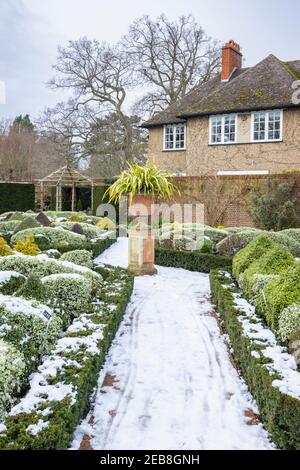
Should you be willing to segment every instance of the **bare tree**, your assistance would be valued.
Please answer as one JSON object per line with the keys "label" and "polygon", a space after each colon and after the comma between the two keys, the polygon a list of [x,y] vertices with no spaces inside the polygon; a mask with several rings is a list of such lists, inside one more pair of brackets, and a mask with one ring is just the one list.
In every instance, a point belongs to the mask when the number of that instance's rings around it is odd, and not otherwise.
{"label": "bare tree", "polygon": [[[121,121],[116,113],[111,113],[103,118],[99,118],[92,126],[91,130],[92,134],[89,141],[88,149],[91,156],[89,170],[90,174],[103,177],[112,177],[117,175],[126,168],[126,155],[124,149],[124,134],[126,131]],[[131,161],[142,165],[146,162],[147,146],[147,132],[140,127],[141,119],[137,116],[133,116],[128,119],[132,129]]]}
{"label": "bare tree", "polygon": [[40,134],[49,140],[55,145],[60,157],[64,160],[65,164],[72,166],[77,166],[82,161],[86,160],[89,156],[88,147],[88,143],[91,131],[91,127],[96,118],[94,113],[89,109],[88,105],[78,107],[72,99],[68,101],[59,103],[53,108],[47,108],[37,121]]}
{"label": "bare tree", "polygon": [[71,101],[74,109],[70,109],[70,115],[74,112],[77,119],[77,113],[81,108],[88,109],[93,109],[95,114],[113,112],[117,115],[125,130],[124,135],[124,147],[127,161],[131,159],[132,133],[132,129],[127,115],[124,110],[124,106],[127,94],[127,90],[134,85],[133,77],[130,66],[130,59],[128,55],[122,51],[118,45],[113,47],[105,43],[100,43],[95,40],[91,41],[86,38],[82,38],[77,41],[70,41],[66,48],[60,47],[57,62],[54,68],[59,74],[50,81],[50,86],[54,89],[66,89],[71,91],[73,97]]}
{"label": "bare tree", "polygon": [[123,38],[123,47],[130,56],[132,65],[143,83],[151,87],[149,91],[137,104],[137,108],[151,115],[162,110],[184,96],[195,85],[208,81],[219,68],[220,64],[219,46],[217,42],[208,37],[192,15],[181,16],[176,23],[168,20],[165,15],[160,15],[155,22],[147,16],[138,19],[130,26],[128,34]]}

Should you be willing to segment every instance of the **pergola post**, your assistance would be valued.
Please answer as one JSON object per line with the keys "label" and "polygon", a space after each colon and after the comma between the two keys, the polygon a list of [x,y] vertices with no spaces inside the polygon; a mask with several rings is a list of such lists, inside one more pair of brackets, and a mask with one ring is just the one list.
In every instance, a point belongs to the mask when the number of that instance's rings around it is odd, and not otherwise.
{"label": "pergola post", "polygon": [[92,181],[91,186],[91,209],[93,215],[94,212],[94,184]]}
{"label": "pergola post", "polygon": [[75,190],[75,183],[73,183],[72,188],[72,209],[71,209],[73,213],[75,210],[75,199],[76,195]]}
{"label": "pergola post", "polygon": [[40,195],[40,200],[41,210],[43,213],[44,209],[44,183],[45,182],[41,181],[40,186],[40,190],[41,194]]}

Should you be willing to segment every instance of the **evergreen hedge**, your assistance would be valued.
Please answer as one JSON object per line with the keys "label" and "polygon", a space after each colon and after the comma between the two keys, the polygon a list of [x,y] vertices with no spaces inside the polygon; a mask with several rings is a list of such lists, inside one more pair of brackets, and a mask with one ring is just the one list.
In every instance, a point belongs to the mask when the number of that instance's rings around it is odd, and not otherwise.
{"label": "evergreen hedge", "polygon": [[[226,333],[229,334],[230,339],[234,353],[234,357],[249,388],[258,405],[262,419],[266,429],[270,432],[273,440],[280,448],[288,450],[300,450],[300,400],[291,396],[281,392],[278,388],[273,385],[274,380],[281,378],[272,369],[272,360],[265,357],[261,354],[262,349],[267,348],[268,344],[258,343],[248,337],[244,334],[242,323],[239,320],[239,316],[243,316],[243,311],[238,308],[234,303],[234,293],[238,292],[229,273],[215,270],[210,273],[210,278],[213,302],[215,303],[223,321]],[[252,318],[252,324],[257,323],[261,320]]]}
{"label": "evergreen hedge", "polygon": [[[40,368],[41,383],[36,391],[29,392],[36,403],[33,411],[22,412],[22,408],[9,415],[4,422],[5,427],[0,433],[0,450],[63,450],[69,448],[72,440],[74,430],[87,413],[90,405],[90,397],[97,383],[99,372],[104,363],[106,354],[119,327],[132,293],[134,278],[129,272],[120,268],[101,268],[101,274],[105,277],[102,291],[97,303],[89,314],[84,314],[75,321],[77,325],[81,324],[81,328],[74,327],[68,330],[63,338],[57,342],[58,347],[46,360],[46,364]],[[70,387],[71,392],[67,394],[61,401],[57,398],[47,399],[47,388],[59,386],[59,384]],[[68,349],[61,351],[60,344],[65,338],[82,343],[81,347]],[[85,344],[97,340],[97,351],[91,351]],[[62,362],[54,377],[53,370],[58,361]],[[47,365],[51,373],[47,376]],[[40,428],[35,432],[29,432],[33,429]]]}
{"label": "evergreen hedge", "polygon": [[231,269],[232,263],[232,259],[228,257],[193,251],[181,251],[157,248],[156,251],[156,264],[161,266],[188,269],[186,270],[205,273],[209,273],[212,269],[219,268]]}
{"label": "evergreen hedge", "polygon": [[6,183],[0,183],[0,214],[10,211],[17,211],[24,212],[35,209],[35,188],[34,184],[28,184]]}

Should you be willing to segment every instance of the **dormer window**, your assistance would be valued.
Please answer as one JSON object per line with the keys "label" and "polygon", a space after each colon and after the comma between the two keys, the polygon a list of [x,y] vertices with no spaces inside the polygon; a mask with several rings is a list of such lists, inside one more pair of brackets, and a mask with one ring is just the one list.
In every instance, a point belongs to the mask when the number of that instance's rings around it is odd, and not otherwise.
{"label": "dormer window", "polygon": [[283,114],[282,110],[277,110],[275,111],[268,111],[254,112],[252,115],[252,142],[259,142],[282,141],[282,134]]}
{"label": "dormer window", "polygon": [[164,145],[163,149],[167,151],[177,151],[186,149],[186,123],[180,123],[178,124],[171,124],[164,126]]}
{"label": "dormer window", "polygon": [[229,114],[227,115],[215,115],[210,117],[210,145],[227,144],[232,144],[236,142],[237,126],[237,114]]}

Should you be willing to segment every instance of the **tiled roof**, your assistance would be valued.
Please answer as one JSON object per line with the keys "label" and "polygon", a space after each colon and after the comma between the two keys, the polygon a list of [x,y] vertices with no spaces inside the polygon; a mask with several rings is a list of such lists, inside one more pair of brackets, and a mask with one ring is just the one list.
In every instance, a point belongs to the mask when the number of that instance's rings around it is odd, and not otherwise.
{"label": "tiled roof", "polygon": [[235,72],[228,82],[222,82],[220,74],[204,84],[196,86],[183,98],[144,124],[145,127],[157,126],[169,123],[180,122],[192,116],[236,112],[242,112],[263,109],[294,107],[295,105],[292,101],[292,96],[294,92],[292,85],[295,80],[300,80],[300,61],[284,62],[281,61],[273,55],[269,55],[265,60],[250,68],[245,68]]}

